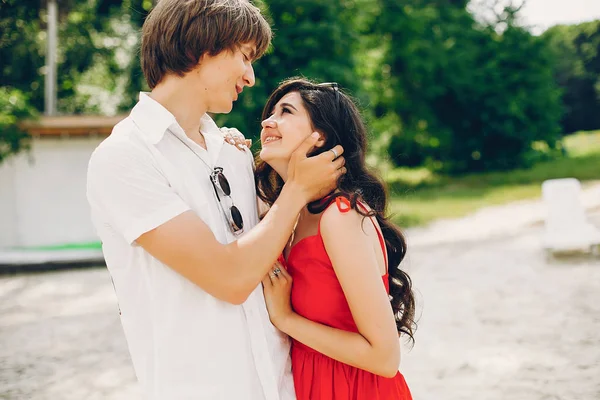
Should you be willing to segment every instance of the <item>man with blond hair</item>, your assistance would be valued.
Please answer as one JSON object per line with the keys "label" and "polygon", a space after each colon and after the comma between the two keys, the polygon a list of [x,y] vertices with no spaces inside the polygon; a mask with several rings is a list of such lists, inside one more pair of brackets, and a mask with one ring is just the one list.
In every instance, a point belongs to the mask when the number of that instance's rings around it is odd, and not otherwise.
{"label": "man with blond hair", "polygon": [[94,224],[103,244],[104,255],[114,284],[121,312],[121,319],[136,374],[146,399],[176,400],[199,399],[289,400],[295,398],[289,360],[289,340],[272,326],[268,317],[260,284],[284,247],[299,212],[307,203],[328,193],[344,170],[340,147],[331,152],[307,159],[306,154],[319,138],[314,134],[296,150],[289,167],[290,175],[277,201],[260,222],[257,215],[252,156],[248,150],[242,151],[224,143],[219,129],[207,113],[228,113],[244,88],[255,84],[252,62],[264,54],[271,41],[271,29],[256,7],[246,0],[161,0],[147,17],[142,30],[141,64],[151,92],[143,93],[128,117],[115,126],[111,135],[94,151],[89,164],[87,193]]}

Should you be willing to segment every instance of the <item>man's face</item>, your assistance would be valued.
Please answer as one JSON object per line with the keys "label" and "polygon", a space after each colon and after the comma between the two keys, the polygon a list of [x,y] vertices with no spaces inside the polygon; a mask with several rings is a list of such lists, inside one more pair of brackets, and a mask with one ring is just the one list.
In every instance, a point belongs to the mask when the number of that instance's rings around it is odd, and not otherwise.
{"label": "man's face", "polygon": [[255,84],[255,79],[252,61],[254,58],[255,46],[252,44],[243,44],[238,48],[231,51],[223,51],[215,56],[203,56],[197,68],[192,72],[197,74],[199,85],[198,90],[203,91],[206,99],[207,111],[213,113],[228,113],[232,110],[233,102],[237,100],[239,95],[246,86],[250,87]]}

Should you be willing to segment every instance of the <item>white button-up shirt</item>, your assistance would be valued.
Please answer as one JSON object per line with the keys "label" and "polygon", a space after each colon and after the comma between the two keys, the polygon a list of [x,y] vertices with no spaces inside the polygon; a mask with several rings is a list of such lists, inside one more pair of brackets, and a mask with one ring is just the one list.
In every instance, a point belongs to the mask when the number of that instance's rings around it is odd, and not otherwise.
{"label": "white button-up shirt", "polygon": [[231,187],[231,198],[243,215],[245,232],[258,223],[252,156],[249,151],[242,152],[224,142],[219,129],[209,116],[203,116],[201,129],[207,145],[207,151],[188,138],[171,113],[147,95],[141,92],[140,100],[129,116],[117,125],[110,136],[94,152],[89,163],[87,195],[91,208],[93,222],[102,241],[104,254],[115,288],[121,312],[121,319],[136,374],[147,399],[160,400],[214,399],[233,400],[287,400],[295,398],[291,372],[289,339],[275,328],[269,320],[260,283],[243,305],[233,305],[215,298],[152,256],[135,242],[138,237],[186,211],[192,210],[208,225],[219,242],[228,243],[236,240],[220,207],[209,177],[213,166],[222,167]]}

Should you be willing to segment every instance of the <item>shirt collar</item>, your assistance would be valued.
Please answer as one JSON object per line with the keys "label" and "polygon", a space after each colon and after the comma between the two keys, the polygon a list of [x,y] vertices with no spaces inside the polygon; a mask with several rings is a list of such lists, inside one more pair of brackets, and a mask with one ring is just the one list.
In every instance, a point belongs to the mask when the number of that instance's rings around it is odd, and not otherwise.
{"label": "shirt collar", "polygon": [[153,144],[157,144],[162,138],[169,127],[177,122],[174,116],[162,105],[150,97],[148,93],[140,92],[138,102],[132,110],[130,115],[133,121],[141,130],[146,140]]}
{"label": "shirt collar", "polygon": [[213,120],[208,114],[204,114],[201,119],[201,126],[200,128],[205,140],[208,149],[210,164],[215,166],[221,149],[224,143],[224,139],[220,129]]}
{"label": "shirt collar", "polygon": [[[171,130],[184,132],[177,122],[173,114],[155,100],[150,97],[148,93],[140,92],[138,102],[132,110],[130,115],[133,121],[140,129],[144,135],[145,139],[152,144],[156,144],[162,139],[169,128],[176,124],[177,128]],[[201,119],[201,130],[206,142],[209,153],[209,158],[213,166],[215,163],[224,141],[223,136],[219,128],[213,120],[208,114],[204,114]]]}

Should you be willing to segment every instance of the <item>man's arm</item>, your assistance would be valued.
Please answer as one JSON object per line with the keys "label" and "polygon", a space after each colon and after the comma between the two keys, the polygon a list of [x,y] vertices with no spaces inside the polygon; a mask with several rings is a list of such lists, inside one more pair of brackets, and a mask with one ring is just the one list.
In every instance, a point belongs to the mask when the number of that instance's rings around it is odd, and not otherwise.
{"label": "man's arm", "polygon": [[[308,138],[295,152],[289,165],[290,177],[284,187],[280,196],[260,223],[236,242],[224,245],[218,242],[209,227],[192,211],[187,211],[136,238],[136,242],[152,255],[215,297],[234,304],[242,304],[268,271],[284,247],[290,235],[298,213],[307,203],[328,193],[334,188],[339,177],[345,171],[342,158],[332,161],[334,152],[326,152],[318,156],[307,158],[306,154],[318,140],[318,136]],[[340,155],[343,150],[339,145],[336,152]]]}
{"label": "man's arm", "polygon": [[305,203],[292,188],[285,186],[280,197],[260,223],[237,241],[224,245],[217,241],[209,227],[192,211],[188,211],[176,217],[139,237],[136,242],[152,255],[215,297],[234,304],[242,304],[270,268],[284,247],[291,231],[296,217]]}

